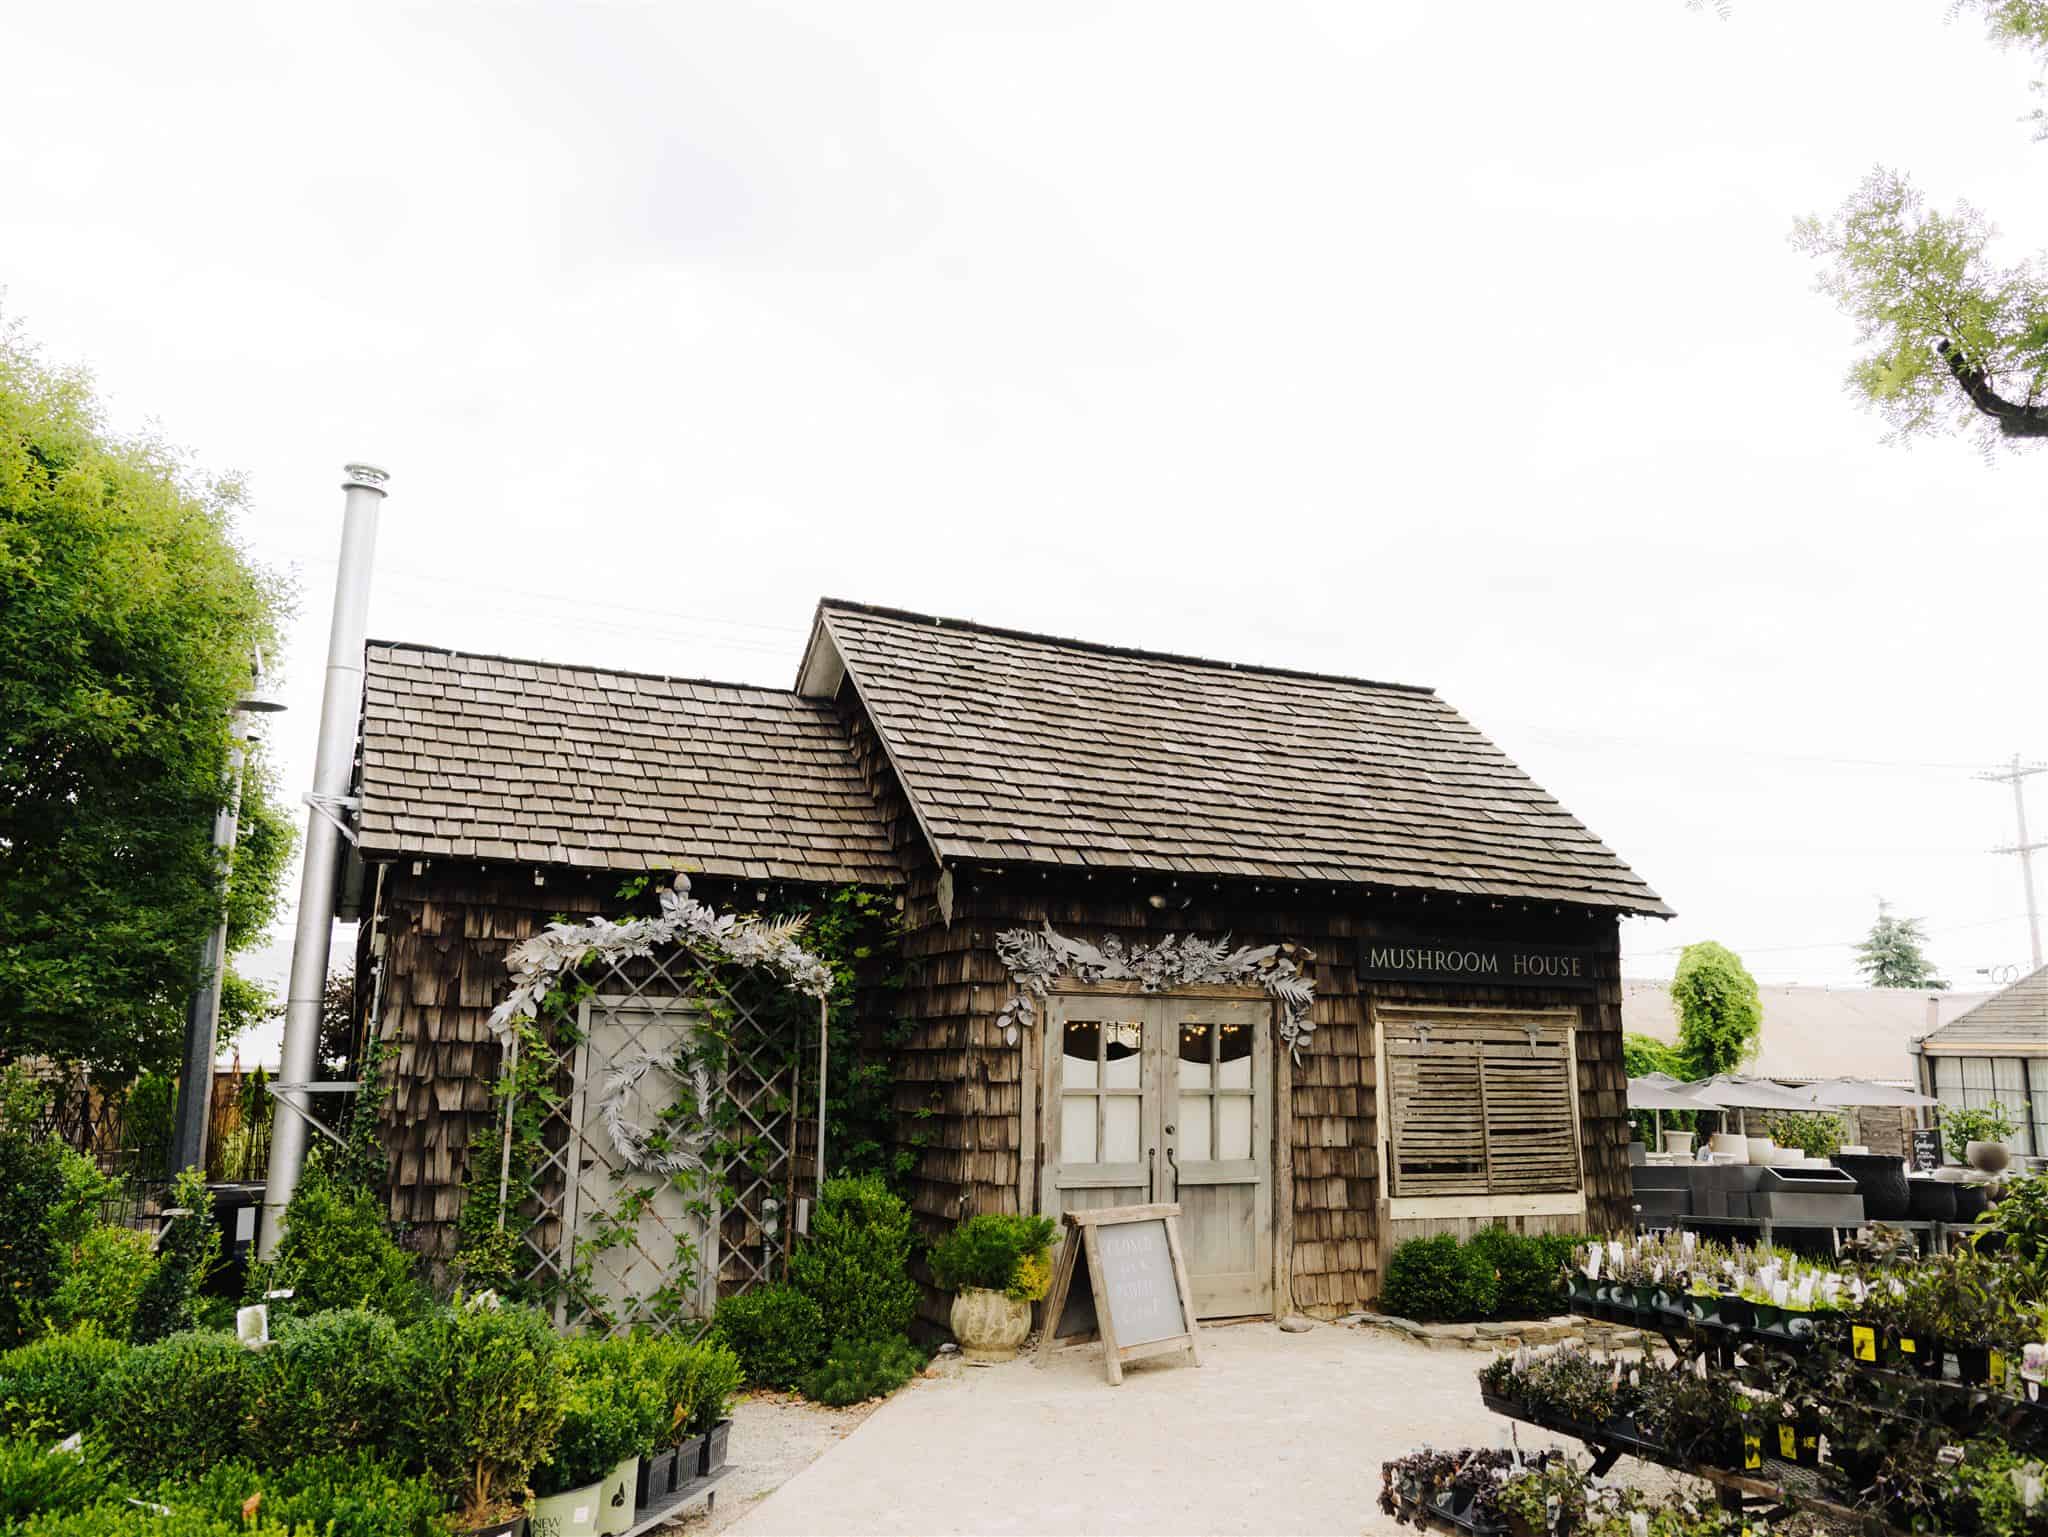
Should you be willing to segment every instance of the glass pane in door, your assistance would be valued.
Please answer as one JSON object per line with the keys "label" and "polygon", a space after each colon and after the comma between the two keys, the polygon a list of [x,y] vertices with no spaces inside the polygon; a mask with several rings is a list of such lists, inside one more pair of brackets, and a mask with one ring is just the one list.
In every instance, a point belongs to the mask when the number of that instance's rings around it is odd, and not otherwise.
{"label": "glass pane in door", "polygon": [[1104,1058],[1101,1082],[1104,1088],[1139,1089],[1142,1060],[1142,1023],[1135,1021],[1121,1021],[1105,1025]]}
{"label": "glass pane in door", "polygon": [[1100,1025],[1091,1021],[1068,1021],[1064,1028],[1062,1070],[1064,1085],[1067,1089],[1092,1089],[1098,1086],[1098,1059],[1100,1048]]}

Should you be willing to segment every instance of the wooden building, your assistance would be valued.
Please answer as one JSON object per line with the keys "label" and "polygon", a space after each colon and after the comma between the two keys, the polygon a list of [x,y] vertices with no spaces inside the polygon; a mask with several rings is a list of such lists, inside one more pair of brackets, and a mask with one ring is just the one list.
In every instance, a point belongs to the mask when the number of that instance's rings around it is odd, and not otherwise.
{"label": "wooden building", "polygon": [[483,1019],[504,988],[504,952],[553,914],[611,911],[619,872],[683,868],[714,903],[754,907],[782,888],[860,882],[901,894],[912,1032],[896,1066],[896,1110],[925,1134],[910,1194],[930,1230],[979,1209],[1057,1211],[1137,1200],[1179,1200],[1196,1299],[1205,1316],[1342,1312],[1374,1296],[1383,1255],[1400,1238],[1503,1221],[1532,1231],[1616,1228],[1630,1215],[1617,920],[1669,910],[1615,855],[1431,690],[1126,650],[827,600],[789,692],[509,661],[379,642],[370,646],[360,760],[361,947],[377,1034],[396,1049],[390,1133],[395,1213],[446,1254],[471,1128],[489,1109],[495,1053]]}

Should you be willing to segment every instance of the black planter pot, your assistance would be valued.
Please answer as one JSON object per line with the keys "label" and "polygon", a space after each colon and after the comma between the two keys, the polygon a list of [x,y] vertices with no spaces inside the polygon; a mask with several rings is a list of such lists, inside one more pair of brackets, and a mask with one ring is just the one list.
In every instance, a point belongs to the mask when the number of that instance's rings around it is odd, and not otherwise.
{"label": "black planter pot", "polygon": [[1988,1188],[1981,1184],[1962,1184],[1954,1187],[1956,1206],[1956,1221],[1966,1223],[1974,1223],[1988,1208]]}
{"label": "black planter pot", "polygon": [[1910,1192],[1910,1217],[1914,1220],[1952,1222],[1956,1220],[1956,1184],[1929,1178],[1916,1178],[1908,1181]]}
{"label": "black planter pot", "polygon": [[1916,1350],[1911,1360],[1913,1371],[1922,1378],[1935,1379],[1943,1375],[1945,1356],[1944,1342],[1937,1336],[1920,1336],[1915,1338]]}
{"label": "black planter pot", "polygon": [[705,1437],[699,1435],[685,1438],[674,1449],[674,1471],[673,1490],[679,1490],[701,1475]]}
{"label": "black planter pot", "polygon": [[522,1514],[505,1520],[475,1527],[457,1529],[455,1537],[526,1537],[529,1522],[526,1515]]}
{"label": "black planter pot", "polygon": [[[676,1487],[677,1448],[668,1446],[644,1455],[640,1459],[635,1492],[635,1509],[645,1511],[666,1500]],[[695,1464],[691,1464],[693,1477]]]}
{"label": "black planter pot", "polygon": [[723,1468],[726,1462],[733,1421],[728,1418],[718,1422],[705,1435],[699,1466],[700,1476],[707,1476]]}
{"label": "black planter pot", "polygon": [[1958,1367],[1959,1378],[1966,1384],[1977,1385],[1988,1384],[1991,1376],[1990,1365],[1991,1350],[1988,1345],[1958,1345],[1949,1347]]}
{"label": "black planter pot", "polygon": [[1895,1221],[1907,1218],[1910,1210],[1910,1197],[1905,1161],[1902,1157],[1870,1154],[1838,1154],[1832,1160],[1835,1165],[1851,1175],[1863,1197],[1866,1219],[1874,1221]]}

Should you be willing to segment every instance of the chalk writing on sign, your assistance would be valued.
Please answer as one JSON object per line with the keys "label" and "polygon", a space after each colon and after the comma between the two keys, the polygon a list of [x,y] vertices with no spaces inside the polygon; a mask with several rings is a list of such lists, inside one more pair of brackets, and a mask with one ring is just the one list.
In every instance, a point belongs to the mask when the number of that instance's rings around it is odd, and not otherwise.
{"label": "chalk writing on sign", "polygon": [[1117,1344],[1121,1347],[1174,1337],[1188,1332],[1167,1237],[1164,1217],[1126,1224],[1104,1225],[1095,1231],[1105,1290],[1114,1315]]}

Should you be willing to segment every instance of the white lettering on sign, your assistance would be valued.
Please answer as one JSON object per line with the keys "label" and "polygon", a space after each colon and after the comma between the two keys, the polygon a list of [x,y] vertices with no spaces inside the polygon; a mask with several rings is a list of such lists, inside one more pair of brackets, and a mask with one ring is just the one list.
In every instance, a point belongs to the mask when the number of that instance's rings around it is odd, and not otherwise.
{"label": "white lettering on sign", "polygon": [[1587,975],[1582,955],[1415,946],[1371,946],[1367,947],[1367,965],[1369,970],[1491,977],[1505,976],[1536,980],[1582,981]]}

